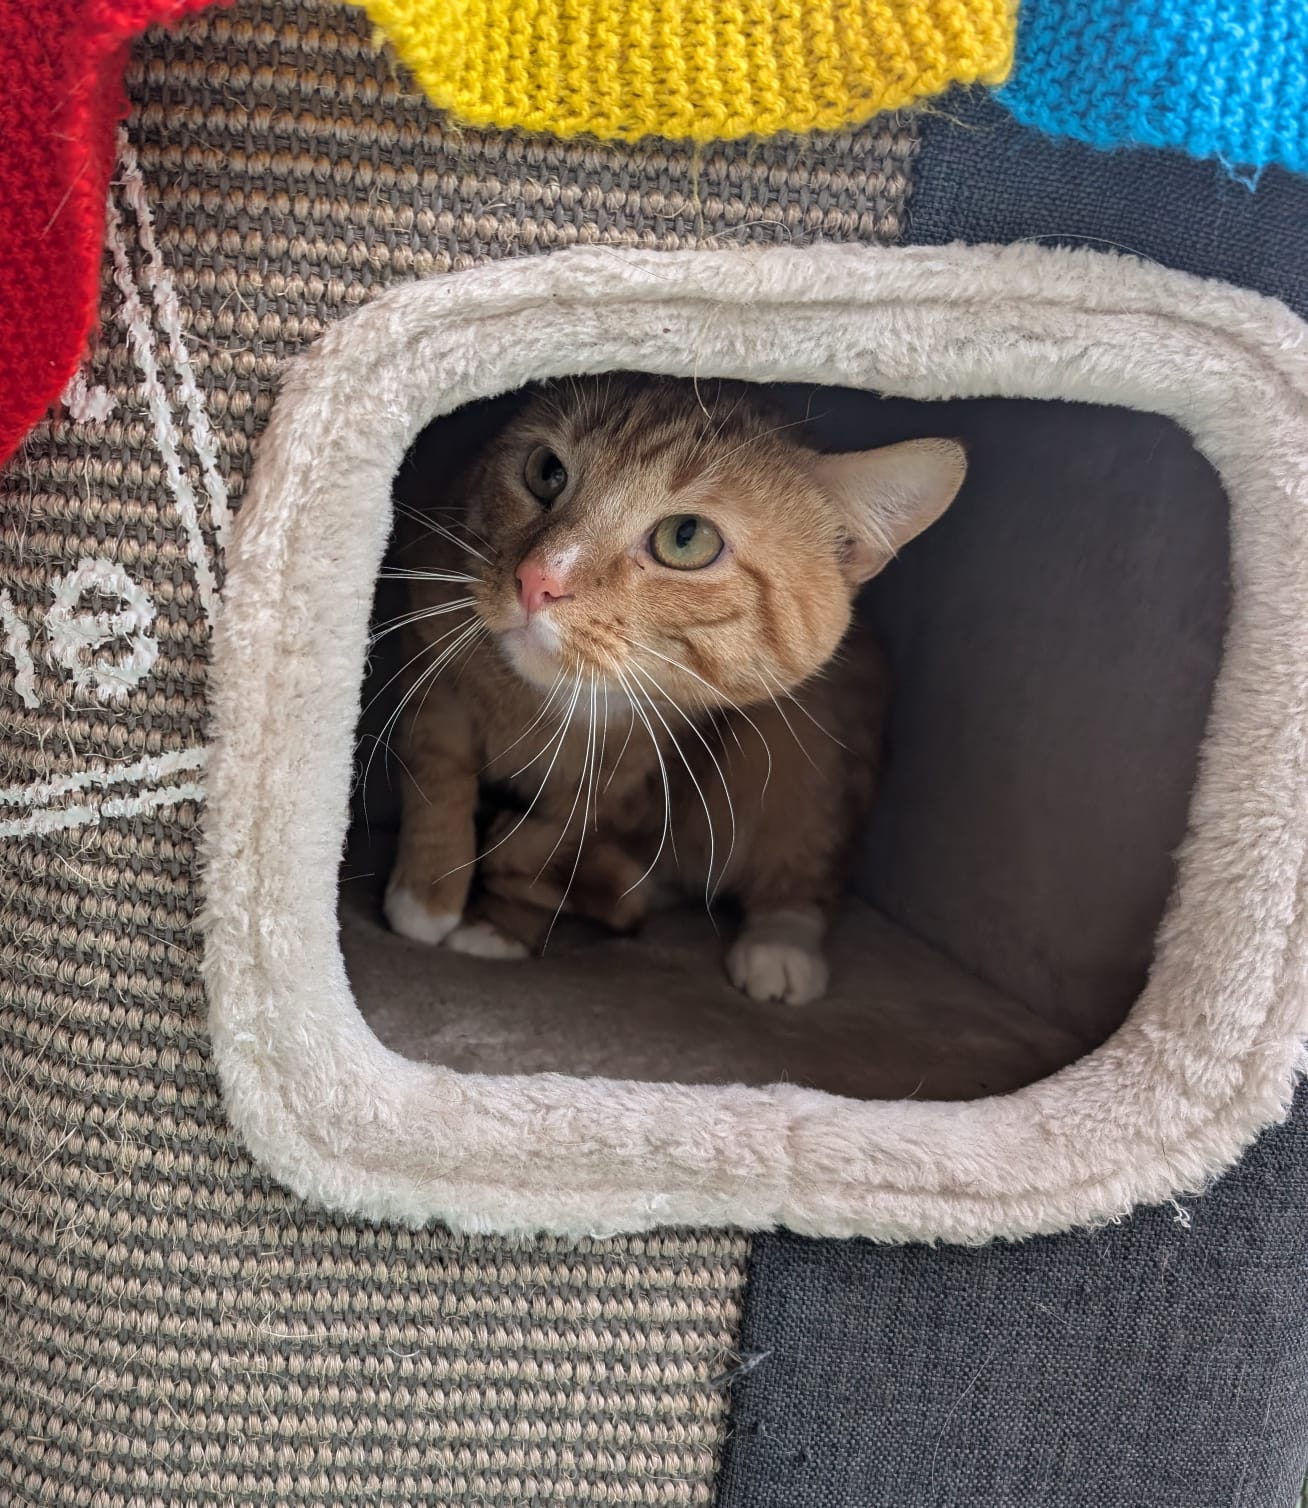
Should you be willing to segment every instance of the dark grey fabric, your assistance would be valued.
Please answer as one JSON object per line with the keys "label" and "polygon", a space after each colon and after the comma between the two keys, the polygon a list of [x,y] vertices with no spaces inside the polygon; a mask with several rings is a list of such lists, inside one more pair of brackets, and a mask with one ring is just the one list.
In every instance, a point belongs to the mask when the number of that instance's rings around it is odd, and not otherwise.
{"label": "dark grey fabric", "polygon": [[874,1246],[864,1241],[819,1242],[783,1235],[755,1241],[741,1347],[747,1370],[736,1378],[732,1428],[718,1499],[721,1508],[1292,1508],[1308,1462],[1308,1092],[1303,1092],[1291,1122],[1265,1135],[1241,1166],[1202,1198],[1148,1211],[1102,1230],[977,1249]]}
{"label": "dark grey fabric", "polygon": [[[1183,1210],[1148,1210],[1103,1230],[977,1250],[900,1248],[766,1236],[754,1244],[731,1441],[718,1493],[723,1508],[1293,1508],[1308,1459],[1308,1100],[1302,1092],[1291,1122],[1266,1136],[1235,1171]],[[950,97],[927,119],[909,218],[910,243],[1040,240],[1127,250],[1177,268],[1259,289],[1308,316],[1308,179],[1269,169],[1252,191],[1218,167],[1159,152],[1101,154],[1075,143],[1050,141],[1018,125],[982,94]]]}
{"label": "dark grey fabric", "polygon": [[1010,242],[1031,239],[1132,253],[1174,268],[1224,280],[1277,297],[1302,314],[1308,313],[1308,178],[1276,168],[1266,170],[1252,187],[1232,177],[1221,165],[1154,150],[1102,152],[1074,142],[1053,140],[1019,125],[985,93],[957,92],[924,117],[920,154],[909,205],[907,242],[922,244]]}

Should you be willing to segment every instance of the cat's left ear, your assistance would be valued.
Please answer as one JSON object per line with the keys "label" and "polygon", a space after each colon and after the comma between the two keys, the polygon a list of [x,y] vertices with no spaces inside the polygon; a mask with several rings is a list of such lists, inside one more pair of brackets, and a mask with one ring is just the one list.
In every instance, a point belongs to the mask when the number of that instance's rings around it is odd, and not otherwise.
{"label": "cat's left ear", "polygon": [[925,438],[861,452],[810,455],[810,474],[840,509],[849,532],[842,564],[850,584],[856,586],[878,574],[895,554],[943,513],[959,491],[967,470],[966,450],[957,441]]}

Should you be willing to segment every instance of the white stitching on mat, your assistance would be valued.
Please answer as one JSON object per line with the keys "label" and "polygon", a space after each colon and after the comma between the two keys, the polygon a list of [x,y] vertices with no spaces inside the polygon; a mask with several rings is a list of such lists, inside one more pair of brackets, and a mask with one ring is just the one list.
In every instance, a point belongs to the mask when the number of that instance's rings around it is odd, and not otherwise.
{"label": "white stitching on mat", "polygon": [[183,335],[180,305],[174,286],[158,248],[144,182],[138,160],[124,127],[118,129],[118,153],[123,172],[122,194],[137,220],[139,244],[146,257],[145,284],[149,289],[176,368],[196,454],[199,459],[209,501],[211,518],[220,544],[225,547],[230,516],[227,488],[218,468],[216,444]]}
{"label": "white stitching on mat", "polygon": [[85,365],[80,365],[64,388],[60,401],[64,404],[73,420],[80,423],[93,422],[105,422],[111,418],[117,407],[117,400],[105,387],[89,383]]}
{"label": "white stitching on mat", "polygon": [[204,768],[208,751],[202,745],[158,755],[147,756],[125,765],[75,771],[43,782],[0,788],[0,806],[30,805],[37,806],[45,805],[55,798],[96,788],[143,781],[153,783],[173,774]]}
{"label": "white stitching on mat", "polygon": [[132,351],[140,370],[155,437],[184,532],[188,557],[194,570],[204,613],[212,621],[217,605],[217,593],[207,546],[200,522],[196,498],[183,468],[175,441],[176,433],[169,402],[159,375],[149,320],[132,276],[121,219],[111,191],[106,204],[106,233],[115,268],[115,280],[123,296],[123,321]]}
{"label": "white stitching on mat", "polygon": [[35,668],[30,649],[30,638],[28,626],[18,614],[9,592],[0,590],[0,626],[3,630],[5,652],[12,658],[15,668],[14,687],[26,708],[33,709],[41,705],[36,689]]}
{"label": "white stitching on mat", "polygon": [[[151,596],[117,564],[104,558],[83,558],[75,569],[54,581],[54,601],[45,618],[52,656],[66,669],[79,689],[92,689],[101,702],[122,701],[149,672],[158,657],[158,641],[149,631],[157,614]],[[92,590],[120,601],[119,611],[78,611],[83,595]],[[103,645],[118,639],[127,639],[130,650],[119,660],[97,657],[95,651]]]}
{"label": "white stitching on mat", "polygon": [[174,786],[141,791],[131,796],[108,798],[96,806],[84,805],[34,812],[20,818],[0,821],[0,837],[37,835],[89,825],[98,825],[101,820],[135,815],[188,800],[201,800],[204,796],[204,787],[197,783],[181,783]]}

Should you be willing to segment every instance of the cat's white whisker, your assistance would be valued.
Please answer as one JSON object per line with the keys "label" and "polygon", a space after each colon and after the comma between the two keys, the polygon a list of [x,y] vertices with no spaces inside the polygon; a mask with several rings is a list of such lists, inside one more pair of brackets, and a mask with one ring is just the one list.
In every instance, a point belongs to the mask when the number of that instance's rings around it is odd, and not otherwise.
{"label": "cat's white whisker", "polygon": [[434,640],[421,646],[374,694],[362,710],[364,716],[395,682],[403,677],[414,663],[465,627],[467,622],[456,625]]}
{"label": "cat's white whisker", "polygon": [[[773,760],[769,742],[754,720],[732,700],[685,664],[633,639],[629,645],[643,653],[651,655],[690,676],[701,684],[749,725],[762,744],[767,761],[767,767],[761,789],[761,796],[765,796],[772,774]],[[744,749],[733,723],[731,729],[733,739],[743,755]]]}
{"label": "cat's white whisker", "polygon": [[629,695],[627,697],[630,714],[629,726],[620,751],[603,789],[606,793],[616,775],[629,746],[636,723],[636,715],[634,706]]}
{"label": "cat's white whisker", "polygon": [[478,620],[474,619],[464,624],[457,625],[431,644],[425,646],[394,675],[369,703],[369,707],[397,679],[407,673],[413,663],[455,635],[454,642],[441,651],[432,665],[424,667],[387,718],[373,745],[362,776],[360,788],[366,790],[377,748],[381,746],[389,749],[390,735],[407,706],[419,689],[432,683],[452,657],[482,626]]}
{"label": "cat's white whisker", "polygon": [[671,827],[670,806],[670,784],[664,759],[651,723],[639,704],[637,689],[627,679],[620,667],[615,672],[632,706],[634,714],[639,715],[651,742],[659,766],[664,796],[664,825],[658,849],[649,866],[636,881],[623,892],[623,898],[639,887],[656,869],[668,840]]}
{"label": "cat's white whisker", "polygon": [[463,530],[495,553],[498,553],[491,542],[468,523],[465,510],[460,507],[444,507],[425,503],[420,514],[425,518],[430,513],[453,515],[457,515],[452,526]]}
{"label": "cat's white whisker", "polygon": [[[488,759],[482,767],[483,774],[490,765],[503,758],[526,739],[548,714],[565,676],[565,672],[560,670],[549,692],[543,702],[536,716],[523,732],[502,750]],[[513,779],[539,757],[539,752],[532,760],[508,778]]]}
{"label": "cat's white whisker", "polygon": [[[562,825],[558,838],[535,876],[537,882],[552,860],[566,836],[579,805],[587,771],[589,751],[594,732],[594,673],[592,669],[591,689],[592,693],[591,715],[587,736],[586,755],[583,760],[576,793],[567,817]],[[582,836],[584,840],[584,817]]]}
{"label": "cat's white whisker", "polygon": [[409,613],[400,615],[381,624],[371,633],[369,640],[369,648],[373,647],[388,635],[416,623],[448,614],[474,605],[474,599],[469,597],[454,600],[448,603],[416,610]]}
{"label": "cat's white whisker", "polygon": [[[481,621],[477,619],[460,639],[450,646],[441,663],[442,672],[461,659],[465,662],[475,650],[477,644],[489,632]],[[429,681],[416,715],[420,715],[436,677],[432,677]],[[465,667],[459,665],[460,671]]]}
{"label": "cat's white whisker", "polygon": [[490,559],[466,541],[461,539],[447,526],[431,518],[419,510],[397,503],[395,507],[395,511],[444,538],[453,545],[490,565]]}
{"label": "cat's white whisker", "polygon": [[[712,854],[710,859],[707,883],[712,887],[708,890],[706,901],[710,909],[722,884],[730,870],[737,839],[737,827],[731,790],[726,774],[707,738],[692,717],[676,703],[672,702],[700,742],[712,763],[723,790],[728,812],[731,830],[727,853],[715,884],[712,879]],[[671,701],[666,692],[650,672],[639,667],[632,661],[632,668],[653,684],[667,700]],[[711,820],[708,824],[711,844],[714,837]],[[707,804],[705,804],[707,822]]]}
{"label": "cat's white whisker", "polygon": [[806,746],[799,737],[776,696],[768,685],[767,681],[760,676],[760,682],[795,743],[814,770],[820,772],[820,768],[812,757]]}
{"label": "cat's white whisker", "polygon": [[[651,697],[650,707],[666,731],[673,747],[681,760],[701,801],[705,816],[709,843],[709,852],[705,884],[705,907],[711,912],[712,903],[718,887],[713,882],[716,853],[716,837],[713,826],[711,810],[705,793],[679,741]],[[661,686],[648,671],[644,670],[633,661],[631,665],[633,672],[653,685],[663,699],[670,702],[689,725],[709,755],[723,785],[731,821],[731,842],[718,883],[727,872],[734,849],[736,834],[734,810],[724,774],[707,741],[692,719],[673,702]]]}
{"label": "cat's white whisker", "polygon": [[[603,700],[603,714],[601,726],[601,741],[599,755],[597,761],[597,780],[603,769],[603,764],[607,743],[608,705],[608,686],[607,677],[602,680]],[[597,798],[594,819],[597,832],[598,824],[599,803]]]}
{"label": "cat's white whisker", "polygon": [[813,725],[820,732],[832,742],[845,751],[850,752],[847,746],[815,718],[803,702],[767,671],[765,667],[761,667],[761,674],[772,681],[777,688]]}
{"label": "cat's white whisker", "polygon": [[544,753],[553,745],[554,754],[540,784],[526,809],[507,833],[488,848],[477,854],[473,858],[446,871],[431,883],[437,884],[449,876],[476,865],[511,840],[531,816],[548,784],[556,762],[563,747],[573,712],[580,694],[581,679],[579,674],[575,677],[573,697],[563,721],[558,731],[545,746]]}
{"label": "cat's white whisker", "polygon": [[479,584],[480,578],[467,573],[444,570],[430,570],[418,568],[388,567],[379,572],[379,579],[409,582],[430,582],[469,585]]}
{"label": "cat's white whisker", "polygon": [[567,884],[541,946],[541,953],[545,951],[555,926],[566,904],[578,871],[589,822],[591,803],[596,775],[594,754],[597,740],[596,715],[596,673],[592,667],[590,689],[590,719],[585,760],[583,770],[586,781],[586,804],[583,812],[577,850]]}
{"label": "cat's white whisker", "polygon": [[[560,729],[547,740],[540,750],[515,771],[510,774],[507,778],[510,783],[514,781],[547,753],[553,745],[556,738],[560,738],[565,734],[569,725],[572,714],[575,709],[575,695],[574,701],[569,707],[561,722]],[[580,673],[577,673],[574,682],[574,688],[580,689]],[[520,742],[521,738],[515,741]],[[562,671],[559,676],[562,677]],[[548,701],[545,706],[548,707]],[[513,744],[508,747],[512,748]]]}

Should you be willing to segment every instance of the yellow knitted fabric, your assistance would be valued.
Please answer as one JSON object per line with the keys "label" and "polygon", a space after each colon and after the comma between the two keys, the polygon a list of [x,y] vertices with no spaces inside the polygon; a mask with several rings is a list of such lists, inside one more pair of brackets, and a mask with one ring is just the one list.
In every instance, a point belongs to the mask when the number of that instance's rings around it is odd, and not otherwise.
{"label": "yellow knitted fabric", "polygon": [[850,126],[963,82],[1001,83],[1012,62],[1017,0],[363,0],[364,8],[435,103],[468,124],[627,140],[652,134],[699,141]]}

